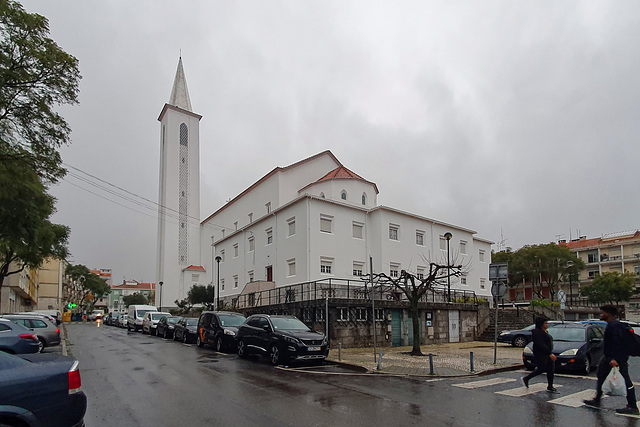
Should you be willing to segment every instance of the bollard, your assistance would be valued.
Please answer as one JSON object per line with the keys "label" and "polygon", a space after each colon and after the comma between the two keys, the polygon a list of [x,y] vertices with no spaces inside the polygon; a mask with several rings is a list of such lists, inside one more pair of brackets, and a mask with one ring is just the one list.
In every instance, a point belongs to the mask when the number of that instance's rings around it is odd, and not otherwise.
{"label": "bollard", "polygon": [[338,344],[339,356],[339,361],[341,361],[341,343]]}
{"label": "bollard", "polygon": [[377,366],[377,370],[380,370],[383,356],[383,351],[381,348],[380,352]]}
{"label": "bollard", "polygon": [[433,354],[431,353],[429,353],[429,359],[430,371],[430,375],[434,375],[433,357]]}
{"label": "bollard", "polygon": [[473,352],[470,352],[470,371],[473,372],[474,372],[474,357]]}

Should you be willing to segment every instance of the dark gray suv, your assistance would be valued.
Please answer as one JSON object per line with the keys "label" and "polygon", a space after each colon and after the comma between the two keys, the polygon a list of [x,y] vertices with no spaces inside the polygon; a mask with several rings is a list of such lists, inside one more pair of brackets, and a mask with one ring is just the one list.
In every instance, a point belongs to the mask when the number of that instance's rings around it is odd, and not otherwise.
{"label": "dark gray suv", "polygon": [[237,334],[237,352],[240,357],[245,357],[250,353],[266,354],[273,365],[294,361],[324,360],[328,355],[328,340],[324,334],[314,331],[294,316],[270,315],[260,314],[249,317],[244,324],[239,327]]}

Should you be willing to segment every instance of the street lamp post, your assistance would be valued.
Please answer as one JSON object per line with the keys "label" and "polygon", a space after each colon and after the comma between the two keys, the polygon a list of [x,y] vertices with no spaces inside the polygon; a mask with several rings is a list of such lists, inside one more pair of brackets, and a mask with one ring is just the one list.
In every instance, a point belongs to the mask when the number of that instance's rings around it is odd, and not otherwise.
{"label": "street lamp post", "polygon": [[448,302],[451,302],[450,285],[450,241],[452,237],[452,233],[448,232],[444,234],[444,238],[446,239],[447,243],[447,294]]}
{"label": "street lamp post", "polygon": [[162,311],[162,291],[163,281],[159,281],[160,292],[159,293],[159,299],[160,311]]}
{"label": "street lamp post", "polygon": [[570,288],[569,299],[569,305],[572,306],[573,299],[572,294],[572,279],[574,262],[570,260],[569,260],[566,265],[568,270],[569,270],[569,284]]}
{"label": "street lamp post", "polygon": [[215,256],[215,260],[217,264],[217,310],[221,309],[220,308],[220,261],[223,259],[219,256]]}

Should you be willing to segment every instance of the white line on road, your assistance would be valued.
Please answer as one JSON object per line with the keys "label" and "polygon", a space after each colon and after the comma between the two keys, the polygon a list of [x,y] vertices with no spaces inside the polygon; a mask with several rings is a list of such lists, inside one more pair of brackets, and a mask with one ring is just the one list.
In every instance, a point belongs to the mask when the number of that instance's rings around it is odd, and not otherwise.
{"label": "white line on road", "polygon": [[[520,387],[503,391],[495,392],[498,394],[506,395],[508,396],[519,397],[540,392],[542,391],[546,391],[547,385],[546,383],[537,383],[529,386],[529,388],[524,387]],[[557,388],[562,387],[561,385],[556,385]]]}
{"label": "white line on road", "polygon": [[499,378],[494,378],[490,379],[471,382],[457,384],[453,384],[453,386],[462,388],[471,389],[479,388],[487,386],[506,383],[516,381],[515,379],[497,377]]}
{"label": "white line on road", "polygon": [[586,399],[592,399],[595,394],[595,390],[589,389],[590,390],[585,390],[555,399],[549,401],[549,403],[557,404],[576,408],[584,405],[583,400]]}

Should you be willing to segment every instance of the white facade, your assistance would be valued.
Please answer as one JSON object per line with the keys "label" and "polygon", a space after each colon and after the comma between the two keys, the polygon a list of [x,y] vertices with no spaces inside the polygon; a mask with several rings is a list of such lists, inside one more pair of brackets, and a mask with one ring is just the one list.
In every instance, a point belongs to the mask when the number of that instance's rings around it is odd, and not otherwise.
{"label": "white facade", "polygon": [[[180,60],[171,99],[179,105],[166,104],[161,115],[160,205],[158,235],[158,283],[164,281],[162,307],[173,306],[175,300],[184,298],[193,284],[216,284],[219,272],[220,298],[229,300],[240,294],[247,283],[257,281],[273,281],[276,287],[330,278],[355,279],[369,272],[369,257],[373,260],[374,273],[384,272],[392,276],[406,270],[416,274],[428,273],[429,262],[447,263],[447,252],[441,241],[447,231],[454,235],[449,243],[452,264],[462,264],[466,275],[452,280],[451,288],[473,291],[482,296],[490,296],[488,273],[491,257],[491,242],[475,237],[475,231],[395,209],[377,205],[377,186],[345,168],[329,150],[285,167],[277,167],[199,224],[195,220],[199,211],[199,164],[198,125],[201,116],[192,113]],[[186,223],[182,219],[180,176],[180,127],[188,126],[189,136],[189,209]],[[179,234],[183,223],[188,229],[188,250],[184,259],[184,236]],[[215,259],[218,255],[221,259],[218,272]],[[159,292],[155,303],[160,307]]]}

